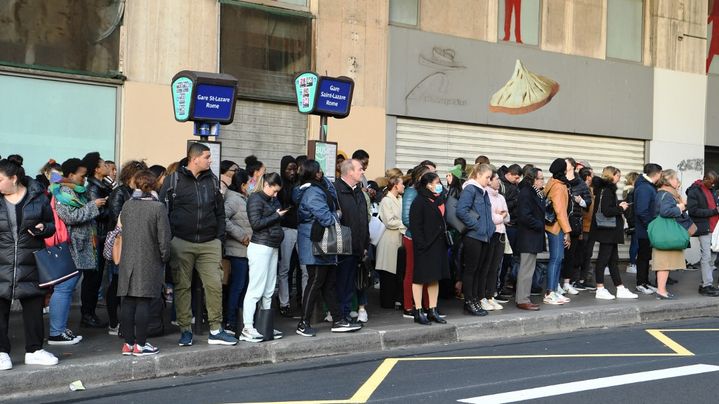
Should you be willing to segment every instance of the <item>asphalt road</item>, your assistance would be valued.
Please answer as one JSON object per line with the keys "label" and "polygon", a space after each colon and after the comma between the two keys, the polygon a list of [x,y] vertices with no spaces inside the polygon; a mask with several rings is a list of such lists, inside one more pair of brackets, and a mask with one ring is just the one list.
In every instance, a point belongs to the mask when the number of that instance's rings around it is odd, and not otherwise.
{"label": "asphalt road", "polygon": [[[717,382],[719,378],[719,318],[710,319],[670,322],[625,328],[596,330],[536,338],[505,340],[494,343],[468,343],[319,359],[222,371],[186,377],[176,377],[116,384],[81,392],[72,392],[32,398],[33,403],[117,403],[205,403],[307,401],[329,400],[333,402],[459,402],[605,403],[609,402],[654,403],[718,403]],[[673,330],[651,334],[647,329]]]}

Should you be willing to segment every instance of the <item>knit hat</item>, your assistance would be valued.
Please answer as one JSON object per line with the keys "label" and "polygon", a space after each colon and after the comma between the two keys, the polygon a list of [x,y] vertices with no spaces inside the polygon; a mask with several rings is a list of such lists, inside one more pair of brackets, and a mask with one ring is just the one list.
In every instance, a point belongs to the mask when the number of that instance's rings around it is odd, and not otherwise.
{"label": "knit hat", "polygon": [[558,158],[554,160],[550,166],[549,170],[554,178],[555,177],[556,177],[565,175],[567,166],[567,162],[563,159],[562,158]]}
{"label": "knit hat", "polygon": [[449,170],[449,173],[453,174],[456,178],[461,178],[462,176],[462,166],[458,164],[459,165],[456,165]]}

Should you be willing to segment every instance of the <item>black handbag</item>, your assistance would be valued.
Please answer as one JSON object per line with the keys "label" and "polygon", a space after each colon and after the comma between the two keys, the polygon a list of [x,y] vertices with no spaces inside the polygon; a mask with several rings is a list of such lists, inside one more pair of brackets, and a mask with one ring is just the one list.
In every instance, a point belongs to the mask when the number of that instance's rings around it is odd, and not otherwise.
{"label": "black handbag", "polygon": [[63,282],[79,274],[71,255],[69,244],[65,242],[34,252],[39,278],[39,287],[49,287]]}
{"label": "black handbag", "polygon": [[321,241],[312,241],[312,251],[313,255],[323,256],[330,255],[352,255],[352,237],[350,228],[346,226],[342,226],[339,222],[336,222],[331,226],[324,228],[324,232]]}
{"label": "black handbag", "polygon": [[608,217],[602,213],[601,204],[602,199],[604,191],[602,191],[599,202],[598,209],[595,215],[595,219],[598,228],[602,228],[611,229],[616,228],[617,222],[616,223],[617,217]]}
{"label": "black handbag", "polygon": [[356,282],[356,288],[359,290],[363,290],[369,288],[372,284],[372,265],[371,265],[368,257],[365,257],[358,262]]}

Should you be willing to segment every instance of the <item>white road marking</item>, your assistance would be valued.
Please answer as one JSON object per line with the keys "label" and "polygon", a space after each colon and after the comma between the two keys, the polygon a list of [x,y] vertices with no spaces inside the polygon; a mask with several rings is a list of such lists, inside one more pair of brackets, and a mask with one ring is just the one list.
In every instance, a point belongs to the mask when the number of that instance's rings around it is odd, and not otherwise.
{"label": "white road marking", "polygon": [[630,384],[678,377],[719,371],[719,366],[701,364],[693,365],[613,376],[534,388],[457,400],[462,403],[479,404],[508,403],[585,391]]}

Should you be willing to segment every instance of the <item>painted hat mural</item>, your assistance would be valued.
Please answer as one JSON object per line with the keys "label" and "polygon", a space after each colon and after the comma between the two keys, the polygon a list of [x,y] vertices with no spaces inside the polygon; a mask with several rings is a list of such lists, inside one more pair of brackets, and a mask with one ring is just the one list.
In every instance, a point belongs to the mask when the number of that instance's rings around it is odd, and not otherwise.
{"label": "painted hat mural", "polygon": [[422,65],[441,70],[454,69],[463,69],[466,67],[455,61],[455,51],[450,48],[433,47],[431,56],[428,57],[420,53],[419,62]]}
{"label": "painted hat mural", "polygon": [[489,108],[490,112],[501,112],[511,114],[525,114],[536,110],[547,104],[556,95],[559,90],[559,84],[555,81],[547,77],[535,74],[526,69],[521,61],[517,59],[513,75],[505,85],[491,97]]}

